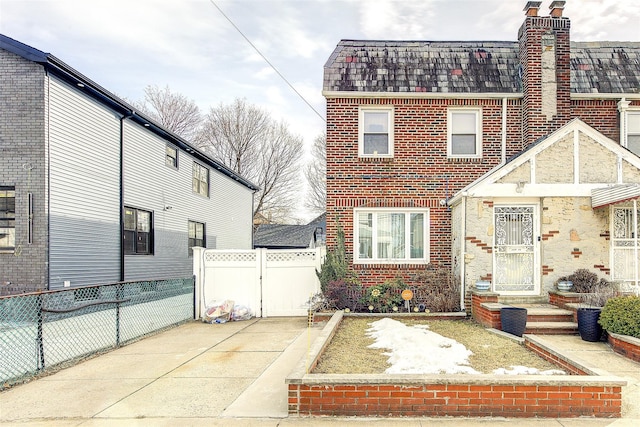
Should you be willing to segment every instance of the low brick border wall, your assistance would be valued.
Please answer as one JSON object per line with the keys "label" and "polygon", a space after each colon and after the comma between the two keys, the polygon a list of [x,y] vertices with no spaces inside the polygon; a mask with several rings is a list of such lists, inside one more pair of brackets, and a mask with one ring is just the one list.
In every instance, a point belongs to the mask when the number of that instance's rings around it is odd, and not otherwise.
{"label": "low brick border wall", "polygon": [[481,291],[473,290],[471,294],[472,301],[471,312],[473,320],[486,327],[501,330],[500,308],[505,306],[498,302],[499,294],[487,291]]}
{"label": "low brick border wall", "polygon": [[555,378],[544,377],[538,378],[526,377],[498,379],[494,376],[486,377],[465,375],[460,378],[427,376],[408,378],[400,376],[352,376],[340,378],[323,375],[315,378],[301,379],[300,383],[289,382],[289,415],[308,416],[351,416],[384,417],[417,416],[422,417],[453,416],[457,417],[558,418],[571,418],[584,416],[610,418],[621,417],[621,384],[619,380],[587,377]]}
{"label": "low brick border wall", "polygon": [[624,356],[636,362],[640,362],[640,339],[624,335],[621,335],[613,333],[608,333],[608,342],[611,347],[615,352]]}
{"label": "low brick border wall", "polygon": [[510,417],[571,418],[584,416],[606,418],[617,418],[621,416],[622,400],[622,388],[627,382],[617,377],[577,376],[506,376],[484,375],[366,375],[360,374],[344,375],[310,374],[343,317],[343,312],[336,312],[315,341],[310,351],[308,367],[303,360],[286,380],[288,388],[288,407],[290,416],[306,416],[427,417],[447,416],[470,417]]}

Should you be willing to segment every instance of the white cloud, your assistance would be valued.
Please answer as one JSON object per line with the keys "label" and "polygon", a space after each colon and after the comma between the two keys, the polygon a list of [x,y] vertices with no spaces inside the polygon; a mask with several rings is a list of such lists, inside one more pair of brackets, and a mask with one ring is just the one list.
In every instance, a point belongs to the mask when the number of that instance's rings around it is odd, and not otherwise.
{"label": "white cloud", "polygon": [[429,28],[434,15],[433,10],[435,2],[423,1],[374,0],[358,3],[361,19],[361,29],[365,38],[378,39],[408,39],[412,40],[423,39],[430,33]]}
{"label": "white cloud", "polygon": [[577,41],[597,41],[601,40],[618,41],[638,41],[640,37],[640,4],[634,0],[582,0],[578,3],[568,1],[564,16],[570,17],[572,24],[571,39]]}

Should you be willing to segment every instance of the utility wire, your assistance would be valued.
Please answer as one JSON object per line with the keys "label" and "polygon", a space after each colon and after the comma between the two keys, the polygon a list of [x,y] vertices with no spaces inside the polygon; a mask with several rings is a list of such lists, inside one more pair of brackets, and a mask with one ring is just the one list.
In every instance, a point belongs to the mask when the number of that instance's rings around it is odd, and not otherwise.
{"label": "utility wire", "polygon": [[215,2],[214,0],[209,0],[210,2],[238,32],[249,44],[264,60],[281,78],[303,101],[303,102],[307,104],[324,123],[326,120],[304,97],[287,79],[266,57],[249,39],[240,29],[220,8]]}

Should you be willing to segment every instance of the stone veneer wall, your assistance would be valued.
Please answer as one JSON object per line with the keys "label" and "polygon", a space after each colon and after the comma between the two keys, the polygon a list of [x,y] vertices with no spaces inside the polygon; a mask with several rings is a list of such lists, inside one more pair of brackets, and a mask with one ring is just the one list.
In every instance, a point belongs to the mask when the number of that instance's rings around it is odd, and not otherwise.
{"label": "stone veneer wall", "polygon": [[[546,295],[548,291],[553,289],[555,283],[558,278],[572,273],[579,268],[586,268],[605,278],[609,276],[609,234],[608,230],[609,212],[607,208],[592,210],[589,197],[548,197],[541,199],[540,210],[541,219],[540,236],[541,295]],[[465,267],[466,285],[470,286],[480,279],[491,280],[493,268],[493,207],[497,199],[469,198],[467,202],[467,215]]]}

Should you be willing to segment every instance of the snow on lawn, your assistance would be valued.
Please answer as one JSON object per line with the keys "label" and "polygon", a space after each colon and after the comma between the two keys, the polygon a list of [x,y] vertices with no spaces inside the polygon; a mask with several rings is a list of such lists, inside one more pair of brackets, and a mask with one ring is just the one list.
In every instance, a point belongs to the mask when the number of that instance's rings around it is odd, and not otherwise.
{"label": "snow on lawn", "polygon": [[[401,322],[388,318],[384,318],[371,323],[371,327],[367,331],[367,335],[376,340],[370,347],[390,350],[382,354],[389,356],[388,362],[392,365],[384,372],[391,374],[437,374],[441,373],[452,374],[464,373],[469,374],[482,374],[469,366],[469,358],[473,353],[460,343],[429,330],[428,325],[420,325],[408,326]],[[535,374],[544,375],[565,374],[559,370],[540,371],[536,369],[522,366],[513,366],[509,369],[502,368],[497,369],[492,373],[497,374],[517,375],[522,374],[531,375]]]}

